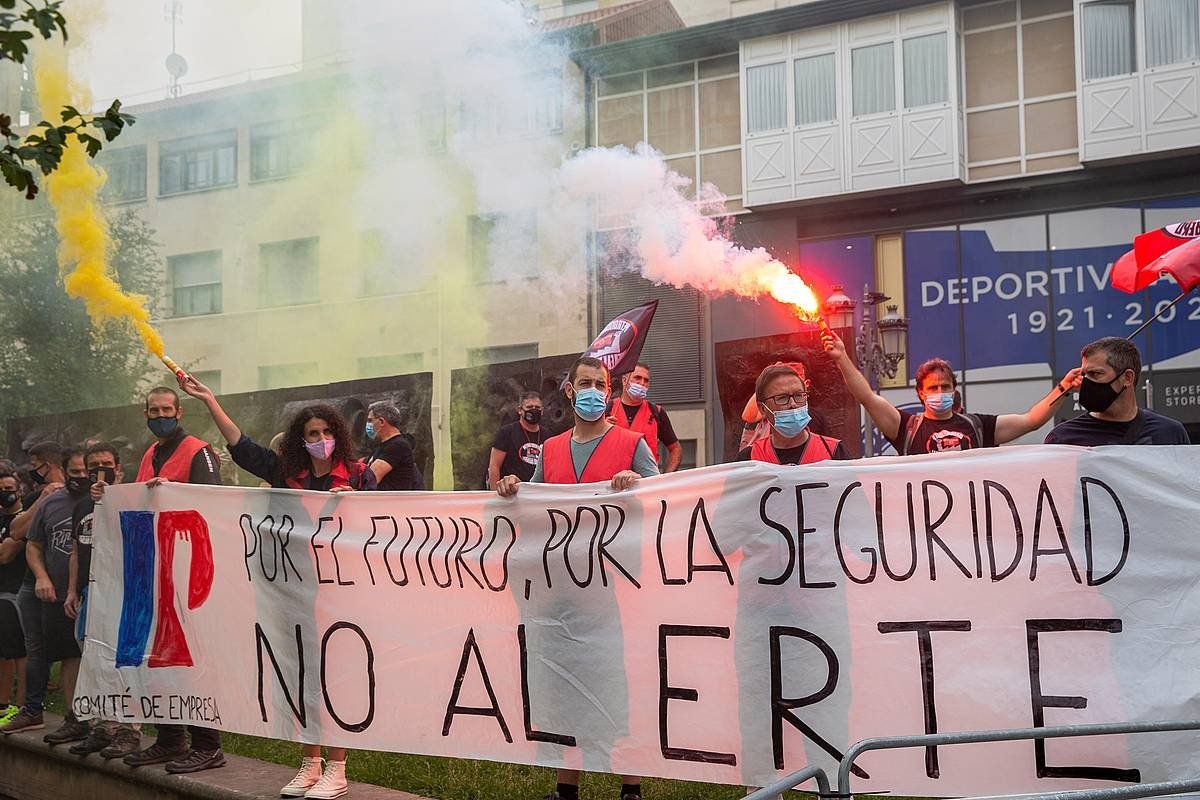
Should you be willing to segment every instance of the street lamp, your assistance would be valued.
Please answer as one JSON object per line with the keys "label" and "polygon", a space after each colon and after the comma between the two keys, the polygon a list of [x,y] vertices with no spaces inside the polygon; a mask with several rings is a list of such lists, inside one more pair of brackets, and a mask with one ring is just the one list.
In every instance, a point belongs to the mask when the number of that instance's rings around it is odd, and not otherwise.
{"label": "street lamp", "polygon": [[[870,291],[869,286],[863,286],[863,316],[854,343],[857,359],[872,390],[878,390],[879,377],[895,378],[907,351],[908,320],[899,315],[897,305],[887,305],[885,314],[875,323],[872,319],[872,308],[891,299],[885,294]],[[844,293],[843,285],[835,285],[825,304],[825,315],[832,328],[852,328],[856,303]],[[864,456],[873,455],[873,426],[867,414]]]}

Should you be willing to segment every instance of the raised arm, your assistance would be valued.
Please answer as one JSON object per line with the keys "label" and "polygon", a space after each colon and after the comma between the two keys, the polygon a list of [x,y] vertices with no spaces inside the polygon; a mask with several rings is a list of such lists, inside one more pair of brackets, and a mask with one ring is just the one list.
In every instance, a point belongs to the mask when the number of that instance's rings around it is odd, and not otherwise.
{"label": "raised arm", "polygon": [[1072,392],[1078,390],[1082,380],[1080,368],[1073,368],[1050,393],[1036,403],[1024,414],[1005,414],[997,416],[995,434],[996,444],[1004,444],[1039,428],[1052,418],[1059,403]]}
{"label": "raised arm", "polygon": [[239,428],[226,413],[217,400],[213,391],[189,374],[179,378],[180,389],[187,394],[201,401],[207,409],[222,435],[230,445],[235,444],[240,440],[242,434]]}
{"label": "raised arm", "polygon": [[826,330],[822,335],[822,342],[826,352],[839,368],[852,396],[864,407],[876,427],[889,439],[895,440],[899,433],[901,418],[899,410],[889,402],[873,391],[868,381],[850,359],[840,338]]}

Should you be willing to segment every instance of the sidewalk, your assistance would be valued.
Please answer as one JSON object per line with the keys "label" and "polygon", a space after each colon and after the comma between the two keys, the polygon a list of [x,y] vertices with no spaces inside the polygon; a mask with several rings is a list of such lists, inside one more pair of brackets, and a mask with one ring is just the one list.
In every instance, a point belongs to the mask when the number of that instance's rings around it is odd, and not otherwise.
{"label": "sidewalk", "polygon": [[[188,775],[168,775],[161,766],[133,769],[118,760],[107,761],[96,755],[77,757],[68,752],[69,744],[52,747],[42,742],[42,736],[59,725],[62,718],[46,713],[46,729],[0,737],[0,794],[19,800],[42,800],[64,798],[91,800],[260,800],[279,798],[278,789],[294,776],[296,767],[278,765],[226,753],[226,767]],[[418,796],[372,785],[351,782],[347,797],[356,800],[426,800]]]}

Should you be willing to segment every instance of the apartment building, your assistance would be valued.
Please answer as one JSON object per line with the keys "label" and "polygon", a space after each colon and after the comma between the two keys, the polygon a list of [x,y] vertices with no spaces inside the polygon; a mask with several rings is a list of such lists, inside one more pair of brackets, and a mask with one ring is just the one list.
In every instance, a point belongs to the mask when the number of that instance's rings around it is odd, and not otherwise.
{"label": "apartment building", "polygon": [[[590,144],[652,144],[681,173],[719,186],[737,217],[736,236],[749,245],[765,245],[828,295],[836,283],[857,299],[865,287],[886,293],[910,321],[909,351],[888,394],[898,403],[913,403],[912,371],[932,355],[948,357],[960,370],[967,407],[980,413],[1026,409],[1078,361],[1081,344],[1104,335],[1126,335],[1174,298],[1178,289],[1165,279],[1140,295],[1124,296],[1109,287],[1109,266],[1141,231],[1200,216],[1200,89],[1200,0],[1000,0],[927,3],[902,0],[739,0],[723,3],[674,1],[682,18],[715,20],[639,39],[578,48],[572,56],[587,72]],[[1167,313],[1137,340],[1147,361],[1141,400],[1200,432],[1200,298],[1192,297]],[[677,302],[689,298],[688,324],[703,332],[699,355],[732,340],[795,331],[796,321],[770,304],[724,298],[706,299],[670,289]],[[607,310],[663,289],[600,281],[597,306]],[[673,400],[714,404],[715,382],[710,359]],[[579,11],[590,4],[547,0],[540,5],[547,16]]]}

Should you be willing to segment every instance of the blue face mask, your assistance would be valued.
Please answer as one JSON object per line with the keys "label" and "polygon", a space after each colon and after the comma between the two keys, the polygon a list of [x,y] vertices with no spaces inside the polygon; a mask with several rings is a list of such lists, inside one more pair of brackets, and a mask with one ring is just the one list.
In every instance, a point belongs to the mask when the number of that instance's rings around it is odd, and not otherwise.
{"label": "blue face mask", "polygon": [[925,407],[932,413],[943,413],[952,409],[954,402],[954,395],[952,391],[948,393],[937,393],[927,394],[925,398]]}
{"label": "blue face mask", "polygon": [[155,437],[162,439],[167,438],[176,431],[178,424],[177,418],[173,417],[158,417],[147,419],[147,426]]}
{"label": "blue face mask", "polygon": [[575,391],[574,406],[575,413],[582,419],[588,422],[593,422],[601,418],[607,409],[607,398],[600,390],[592,388]]}
{"label": "blue face mask", "polygon": [[776,432],[785,438],[792,438],[797,436],[806,429],[811,419],[807,405],[794,408],[784,409],[774,412],[772,426]]}
{"label": "blue face mask", "polygon": [[648,388],[642,385],[630,383],[627,389],[629,395],[636,400],[642,401],[645,400],[648,395]]}
{"label": "blue face mask", "polygon": [[365,435],[367,439],[373,440],[376,434],[374,426],[371,422],[365,422]]}

